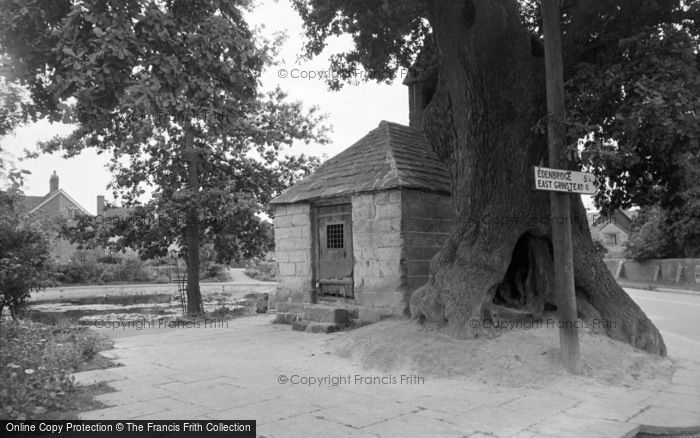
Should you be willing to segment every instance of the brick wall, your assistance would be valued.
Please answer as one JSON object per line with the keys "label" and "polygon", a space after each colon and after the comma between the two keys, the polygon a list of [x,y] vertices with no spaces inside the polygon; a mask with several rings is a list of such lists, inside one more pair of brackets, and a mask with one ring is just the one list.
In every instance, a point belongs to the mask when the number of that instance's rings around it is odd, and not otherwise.
{"label": "brick wall", "polygon": [[[47,226],[53,227],[59,217],[73,218],[73,211],[77,211],[78,207],[76,206],[62,194],[59,194],[32,215],[48,224]],[[56,232],[51,232],[51,257],[58,263],[67,263],[77,249],[77,245],[71,243],[67,240],[58,237]]]}
{"label": "brick wall", "polygon": [[278,266],[279,281],[275,299],[276,303],[285,302],[308,302],[308,290],[311,289],[311,254],[312,248],[310,214],[310,204],[306,203],[279,205],[275,207],[274,216],[275,256]]}
{"label": "brick wall", "polygon": [[406,267],[402,233],[402,200],[401,191],[395,190],[369,194],[354,195],[352,199],[353,243],[355,260],[354,267],[354,291],[357,303],[363,306],[403,310],[406,304]]}
{"label": "brick wall", "polygon": [[455,213],[450,196],[404,189],[402,202],[404,223],[403,227],[404,243],[406,251],[407,283],[410,291],[414,291],[428,280],[430,262],[435,254],[440,250],[449,235],[455,227]]}

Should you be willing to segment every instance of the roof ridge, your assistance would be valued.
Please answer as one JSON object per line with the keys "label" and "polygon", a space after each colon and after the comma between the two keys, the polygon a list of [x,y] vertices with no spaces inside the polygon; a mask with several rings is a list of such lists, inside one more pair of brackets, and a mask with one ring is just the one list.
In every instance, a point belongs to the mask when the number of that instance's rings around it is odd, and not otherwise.
{"label": "roof ridge", "polygon": [[391,170],[391,174],[387,176],[396,177],[399,181],[399,183],[402,183],[402,176],[401,172],[398,167],[398,165],[393,148],[392,133],[390,127],[390,122],[382,120],[379,126],[384,128],[385,131],[384,146],[386,150],[386,155],[389,166]]}

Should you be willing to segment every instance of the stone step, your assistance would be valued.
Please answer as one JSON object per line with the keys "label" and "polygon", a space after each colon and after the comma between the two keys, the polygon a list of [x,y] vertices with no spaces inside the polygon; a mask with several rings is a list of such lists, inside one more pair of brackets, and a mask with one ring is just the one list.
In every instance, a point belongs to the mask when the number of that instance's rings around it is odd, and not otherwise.
{"label": "stone step", "polygon": [[296,331],[304,331],[316,333],[331,333],[336,332],[341,330],[341,326],[337,324],[331,323],[325,323],[315,322],[306,320],[303,320],[292,323],[292,329]]}
{"label": "stone step", "polygon": [[279,302],[281,303],[276,303],[275,307],[278,312],[283,313],[298,313],[300,314],[304,312],[305,303],[289,303]]}
{"label": "stone step", "polygon": [[348,309],[329,307],[331,306],[315,305],[305,305],[303,316],[305,320],[342,325],[348,325],[351,321],[351,313]]}
{"label": "stone step", "polygon": [[298,321],[302,320],[302,315],[300,314],[288,312],[278,312],[273,322],[275,324],[293,324]]}

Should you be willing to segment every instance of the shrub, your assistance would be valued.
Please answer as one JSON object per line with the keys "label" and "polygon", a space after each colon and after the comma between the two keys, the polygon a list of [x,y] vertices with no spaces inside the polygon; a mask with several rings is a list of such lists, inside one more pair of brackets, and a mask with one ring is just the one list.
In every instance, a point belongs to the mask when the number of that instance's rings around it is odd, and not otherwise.
{"label": "shrub", "polygon": [[71,373],[89,368],[87,363],[97,358],[97,353],[110,347],[104,338],[84,328],[53,326],[23,321],[2,321],[1,325],[0,338],[2,345],[0,352],[0,413],[0,418],[20,420],[25,419],[49,419],[60,418],[62,413],[74,409],[72,398],[76,390]]}
{"label": "shrub", "polygon": [[17,193],[0,191],[0,316],[5,307],[9,308],[13,318],[26,303],[32,291],[40,290],[47,286],[52,269],[50,254],[50,243],[44,227],[22,211],[21,195]]}
{"label": "shrub", "polygon": [[62,283],[72,284],[83,283],[81,284],[95,283],[103,277],[105,269],[96,263],[88,261],[82,262],[76,260],[72,260],[65,264],[58,265],[56,271],[56,277],[58,281]]}
{"label": "shrub", "polygon": [[254,278],[263,281],[277,281],[277,264],[275,260],[262,260],[255,258],[250,261],[246,267],[245,274],[252,278]]}
{"label": "shrub", "polygon": [[109,264],[117,264],[121,263],[122,259],[121,258],[117,256],[112,254],[109,254],[104,256],[96,258],[98,263]]}
{"label": "shrub", "polygon": [[73,257],[70,262],[57,266],[57,280],[66,284],[100,284],[114,282],[148,282],[158,274],[150,275],[145,268],[145,262],[135,257],[120,259],[120,263],[116,264],[112,263],[104,263],[98,262],[96,257],[84,257],[82,255]]}

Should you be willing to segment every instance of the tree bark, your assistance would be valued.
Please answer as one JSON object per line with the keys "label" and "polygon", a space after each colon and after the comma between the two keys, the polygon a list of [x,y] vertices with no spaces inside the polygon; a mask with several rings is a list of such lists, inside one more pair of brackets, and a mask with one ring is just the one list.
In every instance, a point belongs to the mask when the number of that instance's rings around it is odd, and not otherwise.
{"label": "tree bark", "polygon": [[[187,314],[190,316],[199,316],[204,313],[199,282],[199,267],[200,263],[199,256],[200,238],[199,233],[198,212],[195,206],[188,207],[185,229],[186,252],[187,270]],[[188,176],[189,188],[193,196],[190,201],[193,205],[199,189],[198,166],[198,155],[194,145],[194,134],[190,125],[190,120],[185,120],[185,152],[188,158]]]}
{"label": "tree bark", "polygon": [[[430,17],[438,58],[437,90],[425,112],[424,128],[427,139],[440,158],[451,164],[453,198],[459,223],[442,250],[433,258],[429,281],[412,295],[410,305],[412,316],[420,320],[445,325],[453,336],[460,338],[496,335],[482,324],[483,320],[504,318],[518,311],[539,319],[547,306],[555,308],[551,237],[550,206],[548,192],[533,190],[532,166],[547,163],[547,140],[544,133],[533,130],[538,120],[546,115],[544,72],[544,58],[533,48],[530,33],[521,25],[517,0],[468,0],[433,3]],[[659,332],[642,311],[616,283],[593,247],[581,198],[572,196],[571,208],[576,290],[580,317],[597,320],[608,335],[651,353],[666,355],[666,349]]]}

